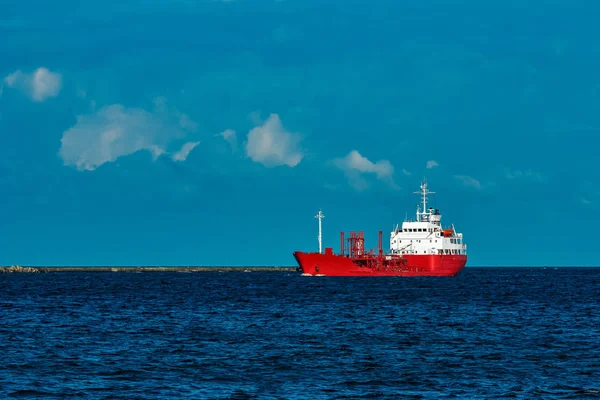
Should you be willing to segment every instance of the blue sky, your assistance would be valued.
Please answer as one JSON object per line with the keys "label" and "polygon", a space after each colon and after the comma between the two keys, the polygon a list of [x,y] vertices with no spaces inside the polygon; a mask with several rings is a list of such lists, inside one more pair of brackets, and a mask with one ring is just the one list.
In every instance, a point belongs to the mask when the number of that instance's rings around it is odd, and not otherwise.
{"label": "blue sky", "polygon": [[377,230],[384,230],[384,243],[393,225],[414,214],[420,179],[428,179],[445,224],[454,223],[469,247],[469,266],[518,265],[597,265],[596,232],[600,194],[596,150],[600,142],[600,28],[595,20],[600,4],[589,1],[416,1],[317,1],[313,0],[147,1],[59,2],[4,0],[0,13],[0,221],[0,264],[43,265],[294,265],[293,250],[317,250],[315,213],[320,206],[324,211],[324,245],[339,248],[339,231],[364,230],[369,248],[377,245]]}

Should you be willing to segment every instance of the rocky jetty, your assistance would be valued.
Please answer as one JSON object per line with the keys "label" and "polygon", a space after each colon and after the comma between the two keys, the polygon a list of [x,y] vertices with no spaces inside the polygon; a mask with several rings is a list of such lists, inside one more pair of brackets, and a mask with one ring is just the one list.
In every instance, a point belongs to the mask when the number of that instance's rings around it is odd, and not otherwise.
{"label": "rocky jetty", "polygon": [[37,273],[41,272],[36,268],[30,267],[22,267],[18,265],[12,265],[14,266],[6,267],[0,267],[0,273]]}

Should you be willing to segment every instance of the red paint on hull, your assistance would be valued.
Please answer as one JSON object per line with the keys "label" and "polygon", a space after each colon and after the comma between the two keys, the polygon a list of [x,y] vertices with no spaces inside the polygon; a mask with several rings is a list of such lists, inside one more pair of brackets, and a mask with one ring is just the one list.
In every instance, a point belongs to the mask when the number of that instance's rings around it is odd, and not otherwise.
{"label": "red paint on hull", "polygon": [[313,253],[295,252],[294,255],[303,273],[314,275],[337,276],[455,276],[465,267],[467,260],[467,255],[416,255],[392,256],[392,260],[387,260],[385,256],[359,259],[355,259],[342,255]]}

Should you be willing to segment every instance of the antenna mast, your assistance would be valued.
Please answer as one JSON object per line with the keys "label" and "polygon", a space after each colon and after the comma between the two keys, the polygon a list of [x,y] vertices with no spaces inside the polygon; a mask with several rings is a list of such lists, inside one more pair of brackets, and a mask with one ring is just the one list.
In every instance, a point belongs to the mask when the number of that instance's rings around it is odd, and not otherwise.
{"label": "antenna mast", "polygon": [[421,212],[417,211],[417,221],[421,221],[420,215],[428,213],[427,212],[427,195],[430,194],[435,194],[435,192],[432,192],[427,189],[427,182],[423,182],[420,187],[422,191],[413,193],[422,195],[423,207],[423,211]]}
{"label": "antenna mast", "polygon": [[318,211],[318,214],[313,218],[317,218],[319,222],[319,232],[318,236],[319,248],[319,253],[322,253],[322,219],[325,218],[320,208]]}

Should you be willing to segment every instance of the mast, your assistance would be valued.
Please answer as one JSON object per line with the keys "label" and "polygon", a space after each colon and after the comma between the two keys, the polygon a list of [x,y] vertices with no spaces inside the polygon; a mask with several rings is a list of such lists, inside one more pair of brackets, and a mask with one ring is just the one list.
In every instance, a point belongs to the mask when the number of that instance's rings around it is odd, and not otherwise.
{"label": "mast", "polygon": [[435,192],[432,192],[427,189],[427,182],[423,182],[420,186],[421,191],[413,193],[416,194],[422,195],[423,212],[419,212],[418,207],[417,210],[417,221],[421,221],[420,215],[427,214],[427,195],[430,194],[435,194]]}
{"label": "mast", "polygon": [[318,214],[313,218],[318,218],[319,226],[318,240],[319,244],[319,253],[322,253],[322,219],[325,218],[320,208],[318,211]]}

